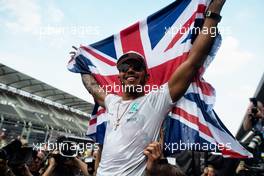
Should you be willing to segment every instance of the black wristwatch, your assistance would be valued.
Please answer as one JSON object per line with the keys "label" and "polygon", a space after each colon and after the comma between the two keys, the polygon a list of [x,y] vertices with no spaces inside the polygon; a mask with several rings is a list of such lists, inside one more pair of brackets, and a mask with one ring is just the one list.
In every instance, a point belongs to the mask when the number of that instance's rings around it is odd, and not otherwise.
{"label": "black wristwatch", "polygon": [[221,21],[222,17],[222,16],[218,14],[211,11],[206,11],[205,16],[206,18],[210,18],[218,21],[219,23]]}

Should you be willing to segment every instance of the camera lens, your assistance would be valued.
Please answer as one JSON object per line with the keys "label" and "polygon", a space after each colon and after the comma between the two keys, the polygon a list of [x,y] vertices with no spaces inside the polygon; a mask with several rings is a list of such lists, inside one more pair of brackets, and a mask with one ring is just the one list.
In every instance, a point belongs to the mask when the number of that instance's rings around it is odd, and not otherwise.
{"label": "camera lens", "polygon": [[248,146],[249,148],[254,149],[261,144],[262,140],[261,142],[261,137],[259,135],[255,135],[257,136],[254,136]]}
{"label": "camera lens", "polygon": [[258,109],[255,107],[254,106],[251,110],[251,111],[253,114],[257,114],[258,113]]}

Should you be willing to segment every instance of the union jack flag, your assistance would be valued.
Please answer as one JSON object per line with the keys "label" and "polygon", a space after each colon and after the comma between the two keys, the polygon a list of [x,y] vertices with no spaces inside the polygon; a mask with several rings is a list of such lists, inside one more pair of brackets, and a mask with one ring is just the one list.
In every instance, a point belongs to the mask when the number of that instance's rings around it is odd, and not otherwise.
{"label": "union jack flag", "polygon": [[[143,20],[135,23],[122,31],[105,39],[87,46],[81,46],[75,58],[71,60],[68,65],[68,69],[73,72],[80,73],[92,73],[95,78],[101,86],[106,85],[119,85],[120,83],[117,77],[118,73],[116,66],[117,59],[124,53],[132,50],[137,52],[145,57],[150,76],[149,85],[161,85],[167,82],[172,74],[187,58],[197,33],[195,30],[202,25],[205,11],[210,2],[209,0],[178,0]],[[216,39],[213,47],[206,61],[182,98],[178,101],[176,105],[169,114],[167,127],[165,138],[165,143],[174,143],[213,144],[230,144],[230,148],[225,147],[220,151],[223,156],[241,158],[251,157],[251,154],[239,144],[213,111],[213,106],[215,99],[215,92],[212,86],[203,79],[202,75],[206,68],[212,60],[221,43],[221,38],[219,34]],[[87,134],[92,135],[96,135],[98,143],[103,143],[106,117],[104,115],[104,109],[96,105],[90,121]],[[208,148],[191,149],[193,150],[208,151],[213,151]]]}

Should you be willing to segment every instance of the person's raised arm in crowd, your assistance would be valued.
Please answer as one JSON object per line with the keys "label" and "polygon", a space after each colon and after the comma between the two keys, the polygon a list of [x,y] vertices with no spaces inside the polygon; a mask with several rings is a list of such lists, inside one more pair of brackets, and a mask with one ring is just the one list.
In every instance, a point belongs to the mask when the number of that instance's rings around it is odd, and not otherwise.
{"label": "person's raised arm in crowd", "polygon": [[150,143],[144,150],[144,155],[148,156],[147,157],[147,165],[146,169],[147,175],[157,174],[159,172],[158,163],[159,159],[161,158],[162,154],[160,143],[156,142],[152,142],[154,143]]}
{"label": "person's raised arm in crowd", "polygon": [[203,64],[212,47],[215,37],[215,30],[211,30],[212,28],[216,28],[218,23],[221,18],[220,13],[223,6],[226,0],[213,0],[209,6],[206,15],[204,23],[199,35],[197,37],[189,54],[187,59],[172,75],[168,83],[171,97],[174,102],[178,100],[184,94],[187,89],[200,68]]}
{"label": "person's raised arm in crowd", "polygon": [[53,175],[56,165],[56,163],[55,158],[51,157],[48,159],[48,166],[46,170],[45,171],[41,176],[49,176]]}
{"label": "person's raised arm in crowd", "polygon": [[152,143],[151,143],[145,148],[143,153],[144,153],[147,157],[146,176],[151,176],[155,175],[164,176],[185,176],[185,175],[181,170],[181,169],[168,163],[167,159],[163,157],[161,144],[158,142],[154,142]]}
{"label": "person's raised arm in crowd", "polygon": [[[89,175],[88,172],[87,164],[82,161],[78,158],[76,157],[66,161],[62,163],[57,163],[54,157],[50,157],[48,161],[49,163],[49,164],[46,170],[42,175],[43,176],[51,176],[58,172],[58,169],[56,172],[56,167],[59,165],[64,165],[64,167],[72,168],[73,169],[77,169],[81,171],[84,176],[88,176]],[[61,173],[62,175],[64,174],[62,173]]]}
{"label": "person's raised arm in crowd", "polygon": [[80,159],[76,157],[75,157],[72,162],[73,162],[73,166],[77,167],[82,173],[84,176],[88,176],[89,175],[88,171],[87,164]]}

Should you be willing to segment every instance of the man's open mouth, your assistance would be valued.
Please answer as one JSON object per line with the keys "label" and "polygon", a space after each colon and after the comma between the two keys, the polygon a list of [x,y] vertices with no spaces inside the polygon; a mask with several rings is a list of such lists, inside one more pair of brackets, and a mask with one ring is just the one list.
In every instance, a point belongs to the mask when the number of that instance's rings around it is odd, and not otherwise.
{"label": "man's open mouth", "polygon": [[137,77],[133,75],[129,75],[125,77],[126,80],[132,82],[132,81],[136,81]]}
{"label": "man's open mouth", "polygon": [[130,81],[135,81],[137,79],[134,77],[129,77],[125,80]]}

